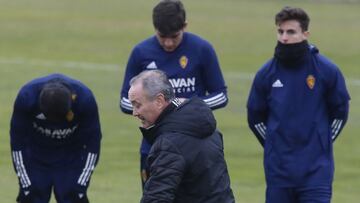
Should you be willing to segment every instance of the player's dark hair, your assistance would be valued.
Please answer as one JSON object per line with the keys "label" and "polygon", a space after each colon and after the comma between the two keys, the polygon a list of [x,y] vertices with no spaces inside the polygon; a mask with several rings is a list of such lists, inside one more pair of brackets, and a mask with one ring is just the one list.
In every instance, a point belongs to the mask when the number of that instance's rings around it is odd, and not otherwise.
{"label": "player's dark hair", "polygon": [[66,114],[70,111],[72,99],[71,98],[71,92],[69,88],[65,85],[62,83],[58,81],[50,81],[44,85],[40,93],[39,98],[39,106],[40,110],[46,117],[48,119],[52,121],[61,121],[65,119],[66,118]]}
{"label": "player's dark hair", "polygon": [[158,94],[161,93],[165,96],[164,97],[165,101],[170,101],[175,98],[175,94],[172,86],[168,79],[168,78],[164,72],[160,70],[145,70],[130,80],[130,85],[132,85],[136,83],[141,82],[144,90],[146,92],[147,96],[148,99],[151,100],[155,99]]}
{"label": "player's dark hair", "polygon": [[287,6],[283,8],[282,9],[279,13],[276,14],[275,19],[275,24],[278,25],[286,21],[291,20],[295,20],[299,22],[302,29],[302,31],[307,31],[309,26],[310,19],[306,12],[303,9],[299,8],[295,8]]}
{"label": "player's dark hair", "polygon": [[185,27],[186,23],[186,13],[183,5],[181,1],[177,0],[161,0],[153,9],[153,24],[155,28],[156,29],[163,35],[167,36],[175,33],[179,31]]}

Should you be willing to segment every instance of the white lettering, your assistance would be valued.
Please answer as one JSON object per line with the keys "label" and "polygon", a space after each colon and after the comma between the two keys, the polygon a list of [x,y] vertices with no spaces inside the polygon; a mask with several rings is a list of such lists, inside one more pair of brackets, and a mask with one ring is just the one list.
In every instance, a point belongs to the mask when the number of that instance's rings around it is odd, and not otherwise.
{"label": "white lettering", "polygon": [[174,89],[174,93],[178,93],[176,94],[182,93],[186,93],[195,92],[196,80],[196,78],[194,77],[190,78],[177,78],[169,79],[169,81],[173,87]]}
{"label": "white lettering", "polygon": [[187,84],[188,88],[189,86],[193,86],[194,88],[195,84],[195,77],[191,78],[187,78]]}
{"label": "white lettering", "polygon": [[72,126],[71,128],[53,129],[45,128],[41,126],[40,127],[37,123],[33,122],[33,128],[40,134],[44,136],[53,138],[54,139],[64,139],[70,136],[74,133],[78,126],[79,125]]}

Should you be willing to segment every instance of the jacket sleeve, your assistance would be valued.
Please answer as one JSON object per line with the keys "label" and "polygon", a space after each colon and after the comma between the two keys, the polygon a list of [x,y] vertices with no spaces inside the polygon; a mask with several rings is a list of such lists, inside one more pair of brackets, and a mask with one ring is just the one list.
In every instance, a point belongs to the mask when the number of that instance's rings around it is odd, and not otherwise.
{"label": "jacket sleeve", "polygon": [[27,160],[27,156],[25,156],[24,151],[28,143],[29,136],[27,132],[31,126],[31,118],[29,108],[27,108],[26,95],[25,93],[19,93],[15,101],[10,127],[10,140],[12,155],[12,159],[15,171],[17,176],[18,176],[19,182],[21,189],[25,189],[31,187],[31,180],[28,174],[29,174],[28,169],[29,171],[28,165],[29,161]]}
{"label": "jacket sleeve", "polygon": [[212,110],[225,107],[227,105],[228,101],[227,89],[220,66],[218,60],[217,56],[215,51],[211,45],[207,43],[203,48],[202,54],[202,74],[204,81],[206,90],[208,94],[203,97],[201,97],[204,101]]}
{"label": "jacket sleeve", "polygon": [[338,137],[346,122],[348,117],[349,107],[349,103],[350,97],[348,92],[346,86],[344,78],[342,74],[338,68],[336,68],[335,76],[333,77],[334,79],[330,85],[330,86],[327,92],[327,103],[329,111],[330,121],[329,125],[330,125],[331,130],[332,134],[332,138],[333,142]]}
{"label": "jacket sleeve", "polygon": [[263,84],[264,80],[261,75],[261,72],[258,72],[256,75],[251,88],[247,103],[247,114],[248,124],[250,128],[262,146],[264,146],[265,138],[266,140],[266,135],[268,111],[268,107],[266,99],[266,89],[265,89]]}
{"label": "jacket sleeve", "polygon": [[183,176],[185,168],[185,160],[181,154],[173,144],[169,141],[165,139],[161,139],[154,144],[153,148],[148,157],[148,161],[150,168],[150,177],[146,182],[144,187],[143,196],[140,203],[155,203],[159,202],[166,203],[170,203],[174,202],[175,194]]}
{"label": "jacket sleeve", "polygon": [[139,48],[135,47],[132,52],[129,58],[126,68],[122,87],[120,95],[120,108],[122,112],[128,114],[132,114],[132,112],[133,108],[131,103],[128,98],[128,92],[130,88],[130,80],[141,72],[141,67],[139,64],[140,60],[139,58],[140,54],[138,49]]}
{"label": "jacket sleeve", "polygon": [[101,136],[102,138],[99,118],[97,105],[94,97],[91,93],[84,101],[79,120],[79,128],[77,132],[78,136],[82,139],[84,154],[82,165],[82,170],[80,170],[78,176],[77,183],[80,189],[85,191],[88,186],[91,176],[96,166],[99,159],[100,152]]}

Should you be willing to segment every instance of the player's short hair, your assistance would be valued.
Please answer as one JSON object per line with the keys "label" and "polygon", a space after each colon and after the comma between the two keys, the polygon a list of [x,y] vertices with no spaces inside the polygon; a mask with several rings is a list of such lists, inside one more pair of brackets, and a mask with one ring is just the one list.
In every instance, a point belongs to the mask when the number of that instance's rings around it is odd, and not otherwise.
{"label": "player's short hair", "polygon": [[72,95],[70,90],[66,85],[59,81],[54,80],[56,81],[50,81],[44,85],[40,93],[39,98],[39,106],[40,110],[46,117],[48,119],[51,121],[60,121],[65,120],[66,116],[66,114],[70,111],[71,107],[72,99]]}
{"label": "player's short hair", "polygon": [[185,27],[186,23],[186,13],[183,5],[181,1],[177,0],[161,0],[153,9],[153,15],[152,15],[154,27],[163,35],[167,36],[175,33],[179,31]]}
{"label": "player's short hair", "polygon": [[168,79],[168,78],[164,72],[160,70],[145,70],[130,80],[130,86],[135,85],[133,84],[141,82],[143,89],[147,95],[145,96],[150,100],[154,100],[159,93],[163,93],[165,101],[170,101],[175,98],[175,94],[172,86]]}
{"label": "player's short hair", "polygon": [[310,19],[306,12],[303,9],[299,8],[291,7],[287,6],[283,8],[282,9],[279,13],[276,14],[275,19],[275,24],[278,25],[279,25],[284,22],[290,20],[295,20],[299,22],[302,29],[302,31],[308,31],[309,23],[310,23]]}

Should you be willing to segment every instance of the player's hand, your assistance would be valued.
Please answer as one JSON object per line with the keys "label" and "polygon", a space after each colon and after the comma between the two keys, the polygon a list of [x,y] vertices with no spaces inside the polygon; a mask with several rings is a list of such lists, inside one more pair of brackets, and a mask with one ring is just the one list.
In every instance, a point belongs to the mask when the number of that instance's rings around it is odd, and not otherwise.
{"label": "player's hand", "polygon": [[75,192],[75,191],[70,194],[71,203],[89,203],[89,201],[87,197],[86,193],[79,192]]}
{"label": "player's hand", "polygon": [[33,203],[34,193],[31,189],[32,188],[24,188],[26,189],[21,189],[19,192],[17,199],[16,198],[17,203]]}

